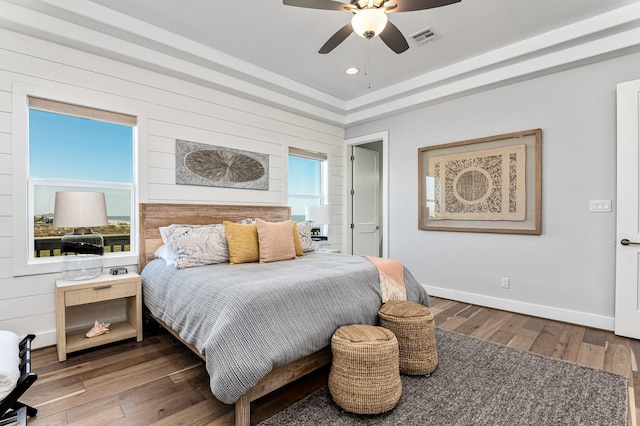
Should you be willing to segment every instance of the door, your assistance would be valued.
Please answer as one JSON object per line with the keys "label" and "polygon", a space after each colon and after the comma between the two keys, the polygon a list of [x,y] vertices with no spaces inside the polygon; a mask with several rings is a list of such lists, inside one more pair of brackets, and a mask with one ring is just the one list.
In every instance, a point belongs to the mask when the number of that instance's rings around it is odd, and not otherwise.
{"label": "door", "polygon": [[615,334],[640,339],[640,179],[640,133],[639,129],[640,117],[640,80],[618,84],[617,95],[617,230],[615,304]]}
{"label": "door", "polygon": [[380,257],[381,241],[380,216],[380,170],[379,155],[377,151],[363,148],[359,146],[352,146],[352,186],[351,190],[352,208],[352,254],[359,255],[367,255]]}

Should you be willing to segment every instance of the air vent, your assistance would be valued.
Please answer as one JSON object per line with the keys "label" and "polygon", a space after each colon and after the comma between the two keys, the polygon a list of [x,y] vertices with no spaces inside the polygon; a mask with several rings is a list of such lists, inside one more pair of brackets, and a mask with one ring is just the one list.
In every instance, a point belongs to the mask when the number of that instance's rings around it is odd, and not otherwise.
{"label": "air vent", "polygon": [[429,27],[416,33],[410,36],[419,44],[422,44],[436,40],[440,38],[441,36],[433,27]]}

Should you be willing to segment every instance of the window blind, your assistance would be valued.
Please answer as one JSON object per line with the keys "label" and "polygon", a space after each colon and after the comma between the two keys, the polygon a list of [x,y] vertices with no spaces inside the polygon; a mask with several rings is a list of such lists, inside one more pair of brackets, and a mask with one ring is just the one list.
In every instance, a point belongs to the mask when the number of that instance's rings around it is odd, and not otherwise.
{"label": "window blind", "polygon": [[135,126],[137,123],[137,117],[125,114],[104,110],[77,105],[35,97],[28,97],[29,108],[44,111],[80,117],[129,126]]}
{"label": "window blind", "polygon": [[304,158],[317,160],[322,161],[326,161],[328,158],[327,154],[323,153],[306,150],[292,147],[289,147],[289,155]]}

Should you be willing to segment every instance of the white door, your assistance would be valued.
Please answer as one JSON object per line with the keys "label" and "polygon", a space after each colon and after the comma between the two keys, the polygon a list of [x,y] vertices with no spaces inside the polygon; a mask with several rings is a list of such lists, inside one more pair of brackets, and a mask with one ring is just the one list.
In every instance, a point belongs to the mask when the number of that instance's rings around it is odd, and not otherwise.
{"label": "white door", "polygon": [[381,241],[380,218],[380,176],[379,155],[376,151],[354,146],[352,152],[352,171],[353,175],[352,184],[352,254],[359,255],[380,256]]}
{"label": "white door", "polygon": [[615,325],[615,334],[640,339],[640,176],[640,133],[639,129],[640,119],[640,80],[619,84],[617,91],[617,233],[616,266]]}

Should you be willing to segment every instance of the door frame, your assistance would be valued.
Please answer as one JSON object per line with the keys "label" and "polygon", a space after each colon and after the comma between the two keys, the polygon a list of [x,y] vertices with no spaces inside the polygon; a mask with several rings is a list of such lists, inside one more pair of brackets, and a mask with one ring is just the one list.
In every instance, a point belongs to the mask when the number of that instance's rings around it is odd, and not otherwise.
{"label": "door frame", "polygon": [[347,184],[346,197],[347,201],[346,218],[349,219],[345,221],[347,240],[347,252],[351,253],[353,245],[353,234],[350,228],[352,209],[350,200],[351,196],[348,189],[352,187],[352,163],[350,160],[352,146],[361,145],[373,142],[382,141],[382,166],[380,183],[382,190],[381,202],[382,240],[382,257],[389,258],[389,216],[388,193],[389,161],[388,157],[389,149],[388,147],[389,131],[383,131],[377,133],[351,138],[345,140],[346,146],[345,145],[346,153],[345,158],[347,162]]}
{"label": "door frame", "polygon": [[[640,134],[638,129],[640,110],[638,106],[638,95],[640,91],[640,79],[617,84],[617,154],[616,175],[617,183],[616,194],[617,198],[616,227],[616,248],[614,330],[615,334],[636,339],[640,338],[637,326],[640,285],[640,279],[637,274],[640,251],[635,245],[625,246],[621,244],[621,239],[629,239],[633,241],[640,239],[640,232],[638,228],[638,218],[640,214],[637,203],[639,195],[638,178],[640,174],[638,160]],[[631,198],[629,193],[634,194]]]}

